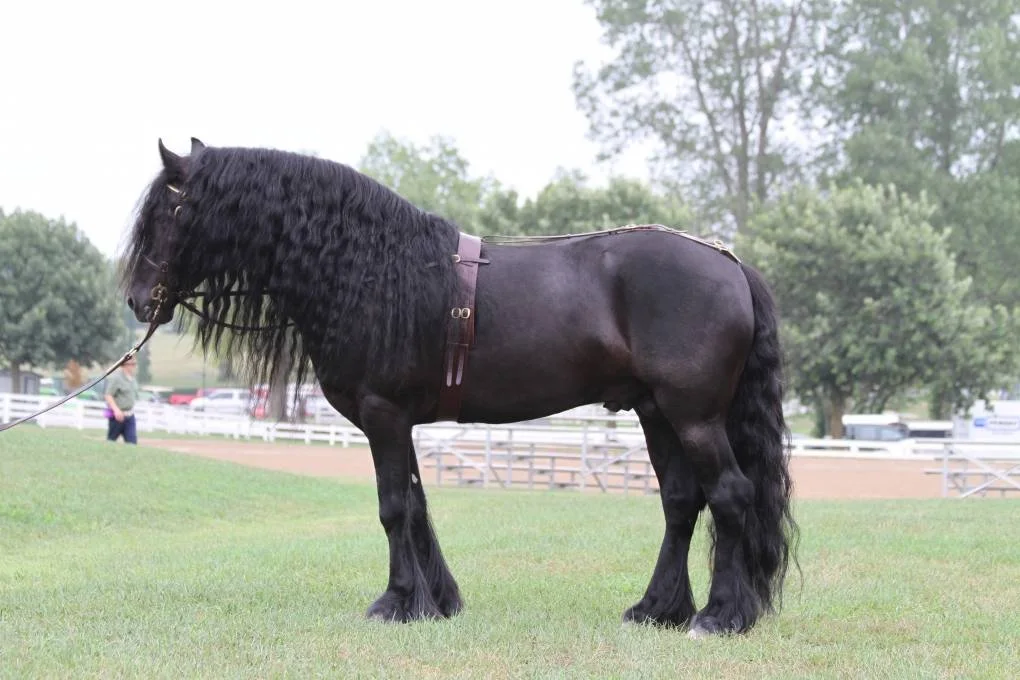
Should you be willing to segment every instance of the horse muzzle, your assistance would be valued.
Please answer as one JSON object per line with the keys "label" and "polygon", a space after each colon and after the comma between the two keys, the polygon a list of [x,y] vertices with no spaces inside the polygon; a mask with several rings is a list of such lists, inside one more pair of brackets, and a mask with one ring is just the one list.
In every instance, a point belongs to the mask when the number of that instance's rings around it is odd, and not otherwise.
{"label": "horse muzzle", "polygon": [[164,283],[158,283],[152,287],[148,299],[143,301],[129,295],[126,301],[128,306],[135,314],[137,320],[141,322],[163,324],[173,319],[173,311],[176,301],[170,289]]}

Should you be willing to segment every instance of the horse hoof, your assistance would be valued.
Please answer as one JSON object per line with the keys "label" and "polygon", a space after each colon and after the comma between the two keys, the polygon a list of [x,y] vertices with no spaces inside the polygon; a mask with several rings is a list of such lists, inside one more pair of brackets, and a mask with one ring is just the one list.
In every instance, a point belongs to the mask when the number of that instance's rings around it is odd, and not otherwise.
{"label": "horse hoof", "polygon": [[408,623],[413,621],[439,619],[448,618],[459,611],[462,605],[459,598],[453,598],[447,602],[448,611],[441,610],[433,601],[417,602],[413,595],[403,597],[387,592],[381,596],[367,609],[366,618],[387,623]]}
{"label": "horse hoof", "polygon": [[702,615],[694,616],[691,621],[687,636],[693,640],[699,640],[714,636],[733,634],[735,630],[726,627],[713,617]]}
{"label": "horse hoof", "polygon": [[668,628],[684,627],[694,614],[686,615],[683,613],[653,613],[643,607],[641,602],[625,611],[622,617],[624,623],[632,623],[638,625],[651,625]]}
{"label": "horse hoof", "polygon": [[622,622],[625,624],[641,625],[654,624],[655,620],[645,612],[639,609],[637,605],[636,605],[626,610],[622,616]]}
{"label": "horse hoof", "polygon": [[692,640],[700,640],[705,639],[713,635],[715,631],[705,624],[711,621],[703,617],[694,616],[691,621],[690,627],[687,633],[687,637]]}
{"label": "horse hoof", "polygon": [[398,598],[384,594],[368,608],[366,615],[366,619],[378,621],[385,623],[404,623],[409,620],[408,613]]}

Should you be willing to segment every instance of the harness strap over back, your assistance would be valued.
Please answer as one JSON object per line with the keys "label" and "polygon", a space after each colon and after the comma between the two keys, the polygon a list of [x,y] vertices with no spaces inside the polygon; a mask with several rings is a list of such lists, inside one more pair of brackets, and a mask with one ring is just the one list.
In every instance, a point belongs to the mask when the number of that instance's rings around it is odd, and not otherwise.
{"label": "harness strap over back", "polygon": [[440,386],[437,420],[458,421],[462,397],[462,389],[470,347],[474,346],[475,332],[475,303],[478,266],[489,262],[480,258],[481,238],[460,232],[457,255],[453,255],[459,284],[447,324],[447,341],[444,359],[443,379]]}

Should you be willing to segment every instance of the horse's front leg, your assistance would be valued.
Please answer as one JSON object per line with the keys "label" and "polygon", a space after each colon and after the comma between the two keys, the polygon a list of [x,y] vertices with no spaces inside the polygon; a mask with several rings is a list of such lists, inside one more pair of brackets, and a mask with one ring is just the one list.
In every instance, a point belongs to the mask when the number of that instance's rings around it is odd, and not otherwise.
{"label": "horse's front leg", "polygon": [[367,617],[388,621],[405,622],[424,618],[447,617],[459,611],[461,603],[457,586],[445,563],[428,517],[424,493],[414,457],[410,418],[400,406],[380,397],[373,396],[362,399],[359,407],[361,426],[369,441],[376,471],[380,520],[386,533],[389,545],[389,580],[385,593],[368,608]]}

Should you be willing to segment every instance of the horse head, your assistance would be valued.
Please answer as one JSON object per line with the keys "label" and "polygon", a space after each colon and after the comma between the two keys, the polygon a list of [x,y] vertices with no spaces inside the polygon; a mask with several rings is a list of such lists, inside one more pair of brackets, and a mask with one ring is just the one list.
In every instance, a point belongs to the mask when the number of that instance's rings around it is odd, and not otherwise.
{"label": "horse head", "polygon": [[163,324],[172,320],[175,307],[181,296],[198,282],[179,266],[180,252],[188,215],[188,183],[190,172],[198,155],[206,148],[200,140],[193,138],[190,156],[179,156],[165,147],[160,138],[158,146],[163,169],[149,187],[133,229],[127,253],[123,282],[127,304],[140,322]]}

